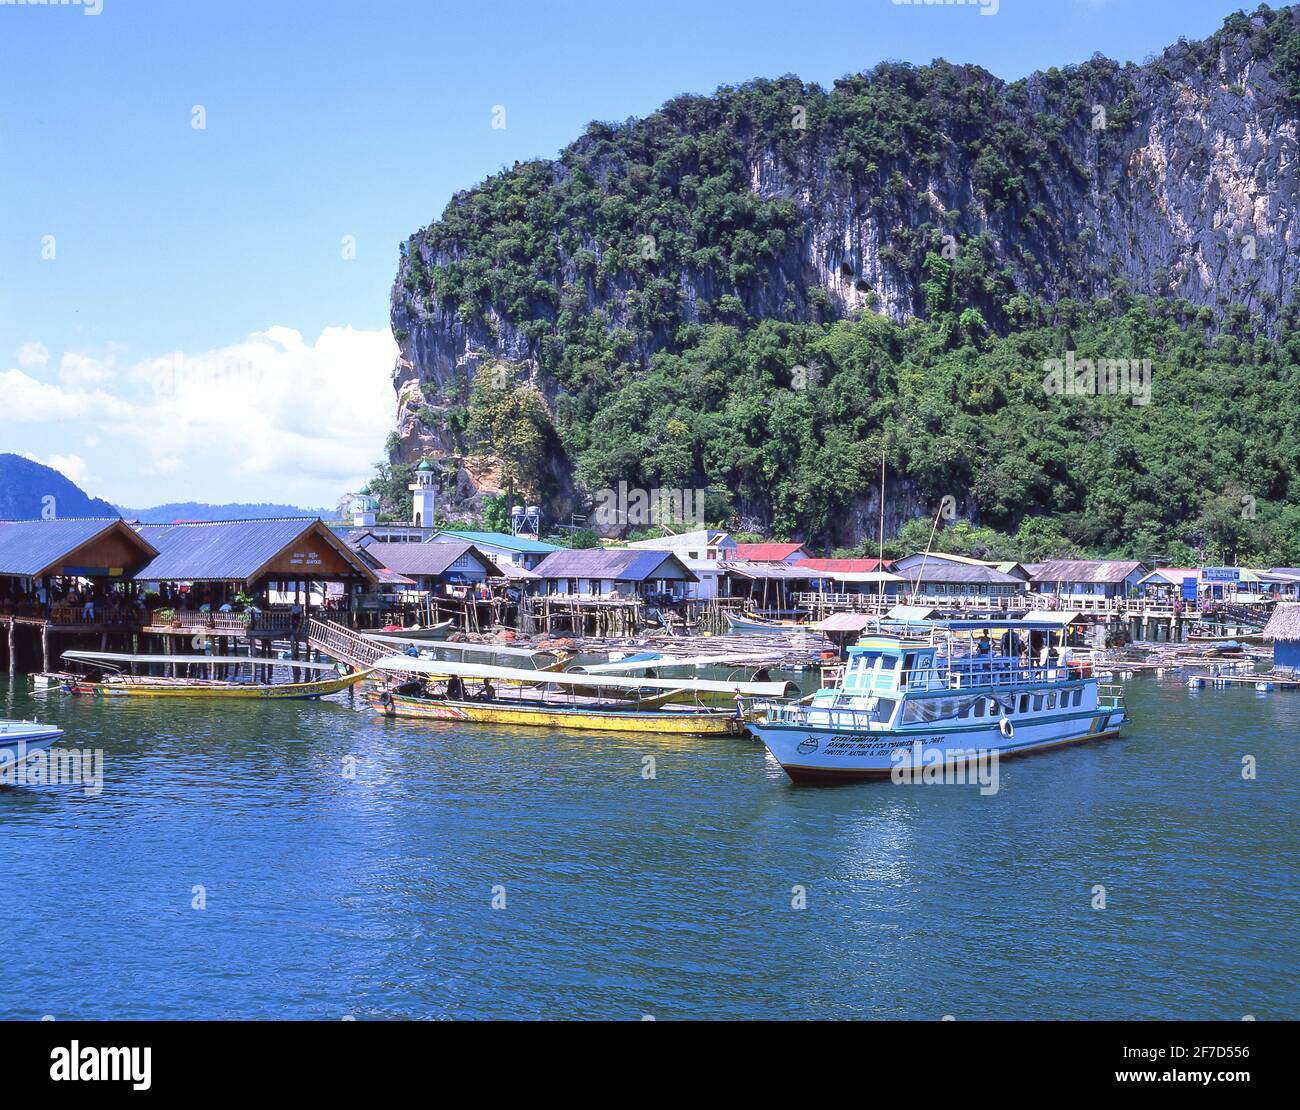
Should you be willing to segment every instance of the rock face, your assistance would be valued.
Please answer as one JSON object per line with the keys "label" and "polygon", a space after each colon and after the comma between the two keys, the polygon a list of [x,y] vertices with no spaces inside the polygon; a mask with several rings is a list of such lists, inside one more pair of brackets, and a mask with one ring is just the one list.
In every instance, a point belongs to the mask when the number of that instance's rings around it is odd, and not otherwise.
{"label": "rock face", "polygon": [[[645,364],[657,349],[672,349],[677,325],[720,319],[830,320],[865,308],[902,321],[927,310],[926,254],[939,254],[960,273],[965,256],[979,256],[983,277],[967,298],[995,330],[1012,326],[1025,298],[1091,300],[1119,289],[1180,299],[1218,314],[1238,303],[1269,324],[1300,278],[1296,58],[1279,46],[1300,25],[1295,8],[1230,19],[1223,30],[1202,44],[1181,42],[1139,67],[1100,60],[1006,84],[979,68],[939,63],[920,69],[892,65],[837,82],[829,92],[790,77],[673,101],[651,117],[614,128],[596,124],[555,161],[528,163],[453,199],[442,219],[405,243],[392,298],[391,322],[401,350],[393,381],[399,397],[399,459],[459,450],[444,413],[425,396],[492,360],[507,359],[525,366],[549,399],[560,393],[546,343],[574,318],[594,320],[608,332],[626,331],[625,361]],[[665,228],[648,238],[645,210],[619,216],[618,202],[658,175],[682,196],[690,176],[661,168],[659,154],[686,141],[720,142],[736,178],[772,213],[766,245],[750,268],[735,265],[735,241],[720,254],[697,232],[683,250]],[[522,213],[513,223],[467,233],[482,197],[516,189]],[[598,200],[578,213],[569,199],[580,174]],[[497,277],[513,267],[532,287],[506,297]],[[512,252],[493,243],[517,239],[520,219],[540,240]],[[648,268],[632,256],[639,231],[656,263]],[[670,305],[656,316],[646,308],[652,298]]]}

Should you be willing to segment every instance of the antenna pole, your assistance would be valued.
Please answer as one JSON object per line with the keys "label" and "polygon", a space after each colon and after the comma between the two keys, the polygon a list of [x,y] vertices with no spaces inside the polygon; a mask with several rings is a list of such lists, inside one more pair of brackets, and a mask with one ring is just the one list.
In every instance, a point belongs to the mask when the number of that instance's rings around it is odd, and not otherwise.
{"label": "antenna pole", "polygon": [[881,575],[879,582],[879,594],[882,616],[885,589],[883,576],[884,548],[886,460],[885,450],[882,446],[881,481],[880,510],[879,555],[877,572]]}

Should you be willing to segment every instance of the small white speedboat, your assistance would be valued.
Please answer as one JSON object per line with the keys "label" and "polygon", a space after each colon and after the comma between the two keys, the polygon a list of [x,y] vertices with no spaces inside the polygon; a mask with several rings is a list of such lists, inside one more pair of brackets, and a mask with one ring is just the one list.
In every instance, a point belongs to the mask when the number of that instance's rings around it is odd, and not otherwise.
{"label": "small white speedboat", "polygon": [[12,769],[37,752],[45,750],[57,742],[64,734],[60,728],[31,721],[0,719],[0,770]]}

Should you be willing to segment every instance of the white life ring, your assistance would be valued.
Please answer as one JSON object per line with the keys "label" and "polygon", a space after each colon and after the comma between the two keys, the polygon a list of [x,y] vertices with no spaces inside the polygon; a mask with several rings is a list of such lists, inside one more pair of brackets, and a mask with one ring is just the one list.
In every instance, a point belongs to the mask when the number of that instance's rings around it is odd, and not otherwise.
{"label": "white life ring", "polygon": [[1014,735],[1014,726],[1007,716],[1004,715],[999,721],[998,725],[1001,735],[1006,738],[1012,738]]}

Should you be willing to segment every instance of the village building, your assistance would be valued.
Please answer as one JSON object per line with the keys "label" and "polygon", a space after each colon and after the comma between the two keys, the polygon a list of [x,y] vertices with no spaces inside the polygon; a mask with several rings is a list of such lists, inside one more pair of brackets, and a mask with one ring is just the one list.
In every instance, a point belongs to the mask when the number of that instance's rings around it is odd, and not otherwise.
{"label": "village building", "polygon": [[155,547],[120,519],[94,518],[17,521],[0,521],[0,613],[49,619],[59,624],[117,623],[136,612],[129,592],[123,588],[143,566],[159,554]]}
{"label": "village building", "polygon": [[712,529],[700,529],[678,535],[671,535],[656,539],[642,540],[630,542],[626,546],[634,549],[671,551],[681,559],[715,563],[740,557],[738,550],[739,546],[729,533]]}
{"label": "village building", "polygon": [[692,600],[709,600],[730,595],[730,582],[724,566],[725,561],[736,558],[738,544],[728,533],[713,529],[700,529],[678,535],[666,536],[660,539],[633,541],[625,546],[629,548],[643,550],[668,550],[677,555],[696,576],[697,581],[685,583],[685,596]]}
{"label": "village building", "polygon": [[903,580],[898,592],[901,598],[915,597],[918,602],[935,605],[1006,606],[1014,596],[1027,592],[1028,582],[1022,571],[1017,571],[1018,564],[1007,564],[1010,569],[1005,571],[985,562],[964,557],[917,553],[894,561],[891,571]]}
{"label": "village building", "polygon": [[539,563],[549,555],[568,549],[528,536],[486,531],[443,528],[435,531],[430,538],[432,542],[468,542],[493,559],[503,570],[507,564],[528,571],[534,571]]}
{"label": "village building", "polygon": [[591,598],[635,598],[659,603],[686,598],[686,585],[696,582],[696,576],[678,556],[670,551],[627,548],[596,548],[558,551],[547,556],[535,567],[544,594]]}
{"label": "village building", "polygon": [[1140,562],[1121,560],[1050,560],[1043,563],[1031,581],[1031,588],[1036,593],[1053,595],[1064,603],[1102,599],[1136,597],[1140,581],[1149,574],[1149,569]]}
{"label": "village building", "polygon": [[449,597],[466,597],[466,591],[486,586],[490,579],[505,580],[503,573],[492,559],[471,543],[461,541],[413,544],[371,542],[362,549],[364,557],[381,567],[398,574],[411,583],[409,589],[427,593],[436,593]]}
{"label": "village building", "polygon": [[801,544],[789,543],[764,542],[738,544],[735,550],[730,556],[731,560],[749,562],[787,563],[792,565],[804,559],[808,558],[809,554]]}
{"label": "village building", "polygon": [[1272,640],[1273,648],[1273,660],[1275,668],[1293,671],[1300,671],[1300,604],[1285,602],[1277,605],[1263,631],[1264,636]]}

